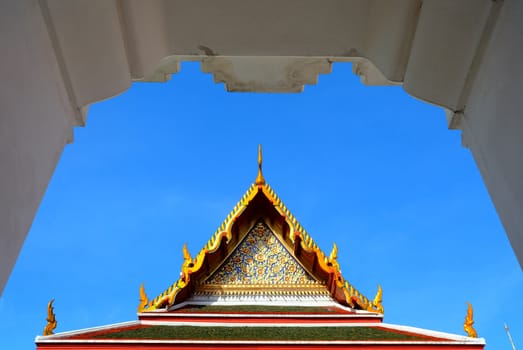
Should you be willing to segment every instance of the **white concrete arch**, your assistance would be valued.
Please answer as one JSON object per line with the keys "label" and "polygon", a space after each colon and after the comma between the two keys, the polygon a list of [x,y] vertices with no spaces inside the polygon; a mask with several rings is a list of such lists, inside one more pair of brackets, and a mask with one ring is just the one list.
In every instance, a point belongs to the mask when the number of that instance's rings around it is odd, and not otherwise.
{"label": "white concrete arch", "polygon": [[160,82],[177,72],[181,61],[201,61],[202,71],[212,73],[216,82],[224,82],[229,91],[300,92],[305,84],[316,84],[318,74],[329,74],[332,62],[352,62],[355,71],[366,85],[401,85],[413,96],[446,109],[450,128],[462,130],[463,142],[472,152],[520,262],[523,262],[523,196],[522,119],[519,115],[523,105],[519,92],[523,87],[523,39],[523,4],[516,0],[495,1],[487,0],[331,0],[327,1],[301,0],[278,1],[230,0],[217,1],[199,0],[75,0],[22,0],[0,3],[0,42],[4,49],[0,71],[5,82],[0,89],[0,209],[0,291],[5,284],[63,148],[72,138],[72,127],[84,125],[89,105],[127,90],[132,81]]}

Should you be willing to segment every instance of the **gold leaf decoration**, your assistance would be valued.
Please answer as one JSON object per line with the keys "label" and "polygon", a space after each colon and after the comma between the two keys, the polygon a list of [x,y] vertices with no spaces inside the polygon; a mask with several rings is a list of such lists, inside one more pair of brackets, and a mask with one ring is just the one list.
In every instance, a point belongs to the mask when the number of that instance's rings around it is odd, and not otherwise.
{"label": "gold leaf decoration", "polygon": [[143,282],[140,286],[140,302],[137,309],[138,312],[142,312],[144,311],[146,306],[148,303],[148,298],[145,292],[144,286]]}
{"label": "gold leaf decoration", "polygon": [[473,326],[474,322],[473,317],[473,310],[472,305],[468,302],[467,301],[468,306],[467,313],[465,319],[464,325],[464,329],[468,336],[468,337],[477,338],[478,336],[476,331]]}
{"label": "gold leaf decoration", "polygon": [[43,336],[48,336],[54,334],[54,332],[53,332],[57,325],[57,321],[55,316],[54,311],[53,305],[54,299],[51,299],[48,304],[48,308],[47,323],[43,331]]}

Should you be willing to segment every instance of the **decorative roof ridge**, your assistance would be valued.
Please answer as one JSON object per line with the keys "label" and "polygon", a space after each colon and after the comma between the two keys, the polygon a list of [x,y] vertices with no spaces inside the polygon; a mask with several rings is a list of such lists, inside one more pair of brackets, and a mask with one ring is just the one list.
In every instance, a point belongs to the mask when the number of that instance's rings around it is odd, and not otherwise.
{"label": "decorative roof ridge", "polygon": [[182,270],[180,274],[180,278],[176,281],[160,294],[146,305],[139,307],[139,312],[156,310],[164,303],[172,304],[178,291],[186,285],[189,281],[189,272],[197,271],[202,265],[206,254],[216,251],[219,247],[223,237],[225,237],[227,243],[231,237],[230,228],[235,219],[247,206],[250,201],[258,192],[259,185],[253,184],[247,190],[241,198],[229,213],[225,219],[193,260],[191,257],[185,244],[183,248],[184,256],[184,261],[182,265]]}
{"label": "decorative roof ridge", "polygon": [[377,293],[373,301],[370,300],[360,292],[351,284],[342,277],[341,270],[337,261],[337,255],[338,249],[336,243],[333,244],[333,249],[328,257],[319,247],[293,214],[286,206],[269,184],[265,183],[263,187],[267,196],[271,200],[273,204],[286,218],[292,225],[289,225],[291,229],[290,236],[293,243],[294,243],[297,235],[301,237],[301,247],[307,251],[316,253],[318,261],[322,266],[326,270],[334,269],[336,276],[336,285],[343,290],[348,304],[354,308],[356,303],[362,308],[368,311],[373,312],[384,313],[382,302],[382,287],[378,285]]}
{"label": "decorative roof ridge", "polygon": [[299,236],[301,248],[307,252],[315,254],[318,262],[323,270],[334,274],[335,285],[344,293],[346,305],[355,308],[360,308],[372,312],[383,313],[382,298],[382,290],[379,284],[377,294],[372,302],[343,278],[337,259],[338,248],[335,242],[329,257],[323,252],[272,188],[265,180],[262,174],[262,162],[261,145],[258,146],[258,174],[254,183],[250,186],[225,219],[194,259],[190,255],[186,244],[183,248],[184,258],[180,278],[155,298],[147,303],[140,302],[138,312],[150,311],[173,304],[177,295],[190,281],[190,275],[200,269],[207,254],[215,252],[220,246],[224,237],[229,242],[231,238],[231,227],[235,221],[247,207],[253,198],[261,191],[288,223],[290,230],[289,235],[293,244]]}
{"label": "decorative roof ridge", "polygon": [[223,233],[226,232],[227,234],[227,241],[229,241],[231,233],[230,232],[230,228],[235,219],[247,206],[252,199],[257,193],[260,186],[255,184],[252,184],[237,203],[222,223],[211,237],[207,243],[202,250],[206,248],[211,252],[213,252],[218,248],[219,244],[219,239],[222,238]]}

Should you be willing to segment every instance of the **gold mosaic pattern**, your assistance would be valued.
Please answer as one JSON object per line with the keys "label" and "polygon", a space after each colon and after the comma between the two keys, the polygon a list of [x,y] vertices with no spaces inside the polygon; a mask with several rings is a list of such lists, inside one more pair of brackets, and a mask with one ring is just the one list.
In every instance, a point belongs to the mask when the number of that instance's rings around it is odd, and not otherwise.
{"label": "gold mosaic pattern", "polygon": [[260,222],[255,225],[240,244],[224,263],[206,282],[206,284],[253,285],[270,284],[268,285],[299,284],[313,284],[317,283],[306,271],[292,256],[269,228],[265,224]]}

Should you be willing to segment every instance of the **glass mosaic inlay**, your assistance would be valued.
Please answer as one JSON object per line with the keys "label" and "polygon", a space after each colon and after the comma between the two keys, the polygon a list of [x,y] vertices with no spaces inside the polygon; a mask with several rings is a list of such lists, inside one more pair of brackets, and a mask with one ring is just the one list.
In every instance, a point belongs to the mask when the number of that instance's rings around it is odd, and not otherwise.
{"label": "glass mosaic inlay", "polygon": [[312,284],[316,282],[294,258],[277,238],[267,225],[259,221],[251,230],[235,250],[219,268],[205,283],[210,284],[256,285],[263,284]]}

